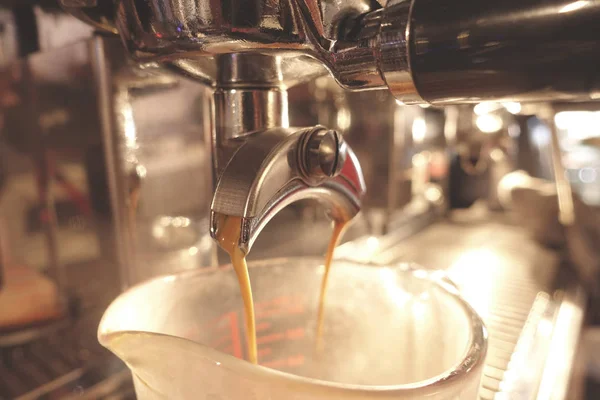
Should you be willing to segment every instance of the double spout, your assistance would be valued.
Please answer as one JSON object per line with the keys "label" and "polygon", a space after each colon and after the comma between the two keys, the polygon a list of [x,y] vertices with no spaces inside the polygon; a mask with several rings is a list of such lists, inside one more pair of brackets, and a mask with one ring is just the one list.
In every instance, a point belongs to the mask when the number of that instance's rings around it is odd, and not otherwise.
{"label": "double spout", "polygon": [[335,220],[347,220],[355,216],[360,210],[361,198],[365,190],[364,182],[357,158],[337,132],[319,126],[311,128],[298,129],[288,128],[274,128],[254,134],[243,143],[231,158],[218,180],[211,208],[211,233],[214,238],[219,228],[217,215],[225,215],[241,217],[241,233],[239,247],[246,252],[250,249],[258,234],[272,217],[289,204],[301,199],[310,198],[318,200],[328,208],[331,218]]}

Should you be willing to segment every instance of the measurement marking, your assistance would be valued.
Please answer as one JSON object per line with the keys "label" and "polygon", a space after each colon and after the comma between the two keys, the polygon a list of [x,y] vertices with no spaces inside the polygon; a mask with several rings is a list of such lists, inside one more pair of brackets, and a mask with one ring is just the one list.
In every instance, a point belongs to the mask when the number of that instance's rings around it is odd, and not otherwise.
{"label": "measurement marking", "polygon": [[227,324],[220,325],[224,322],[225,322],[229,321],[230,317],[230,313],[226,313],[219,316],[207,322],[206,326],[207,325],[210,327],[214,327],[218,329],[225,327]]}
{"label": "measurement marking", "polygon": [[268,330],[273,325],[269,322],[261,322],[256,325],[256,331],[259,332],[266,330]]}
{"label": "measurement marking", "polygon": [[281,296],[279,297],[273,298],[266,300],[255,302],[255,308],[259,308],[266,307],[272,305],[278,305],[287,304],[291,303],[293,298],[290,296]]}
{"label": "measurement marking", "polygon": [[305,333],[305,329],[303,328],[298,328],[294,329],[289,329],[286,331],[286,335],[288,339],[296,339],[303,338]]}
{"label": "measurement marking", "polygon": [[261,357],[270,355],[272,353],[272,349],[270,347],[266,347],[268,348],[260,349],[258,351],[258,356]]}
{"label": "measurement marking", "polygon": [[285,335],[282,333],[275,333],[273,334],[257,338],[257,344],[263,344],[270,343],[281,340],[285,338]]}
{"label": "measurement marking", "polygon": [[304,337],[305,333],[305,328],[298,328],[294,329],[289,329],[284,333],[275,333],[257,338],[257,344],[265,344],[274,342],[286,339],[290,340],[294,340],[299,339]]}
{"label": "measurement marking", "polygon": [[230,312],[229,317],[231,330],[231,334],[233,350],[233,355],[238,358],[243,359],[241,340],[237,315],[235,312]]}
{"label": "measurement marking", "polygon": [[288,357],[288,365],[291,366],[298,366],[303,365],[305,360],[303,355],[299,354],[301,355],[299,355]]}
{"label": "measurement marking", "polygon": [[270,318],[276,316],[282,315],[286,315],[301,314],[305,312],[304,305],[297,305],[292,307],[284,309],[280,309],[264,311],[260,312],[256,314],[257,318]]}

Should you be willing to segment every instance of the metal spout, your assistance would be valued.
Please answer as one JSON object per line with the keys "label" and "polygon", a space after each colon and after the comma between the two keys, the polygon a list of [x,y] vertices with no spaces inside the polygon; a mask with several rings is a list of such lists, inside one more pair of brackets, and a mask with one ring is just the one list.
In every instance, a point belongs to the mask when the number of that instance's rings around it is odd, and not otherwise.
{"label": "metal spout", "polygon": [[242,226],[239,246],[247,253],[257,236],[270,219],[289,204],[302,199],[311,198],[322,202],[329,210],[330,216],[334,219],[351,219],[359,212],[361,198],[365,191],[365,185],[361,169],[356,157],[337,132],[318,127],[297,130],[290,128],[276,128],[250,135],[234,154],[220,176],[215,192],[211,208],[211,235],[215,237],[218,227],[217,214],[242,217]]}

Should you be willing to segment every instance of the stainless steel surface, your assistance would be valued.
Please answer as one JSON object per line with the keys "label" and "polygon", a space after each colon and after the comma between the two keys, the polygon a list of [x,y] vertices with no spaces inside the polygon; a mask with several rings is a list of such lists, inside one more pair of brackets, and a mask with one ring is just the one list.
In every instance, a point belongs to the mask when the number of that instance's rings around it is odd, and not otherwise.
{"label": "stainless steel surface", "polygon": [[[359,15],[369,10],[368,2],[360,1],[345,2],[341,5],[288,3],[277,1],[263,5],[261,1],[252,0],[234,4],[224,3],[172,2],[166,7],[153,7],[143,3],[131,1],[117,3],[114,11],[109,11],[112,2],[101,2],[95,7],[68,5],[67,10],[81,16],[83,12],[85,20],[105,21],[108,14],[116,19],[114,24],[131,52],[140,60],[176,61],[172,64],[189,75],[197,75],[204,81],[207,76],[206,60],[197,61],[198,55],[211,56],[228,53],[241,53],[250,51],[269,52],[276,51],[285,72],[284,80],[298,81],[313,75],[326,73],[320,63],[310,60],[315,57],[321,58],[320,53],[326,55],[334,40],[326,38],[347,18]],[[331,67],[336,63],[333,57],[327,57]],[[216,76],[211,76],[209,71],[208,78],[217,81]],[[114,32],[115,27],[111,26],[107,30]],[[219,68],[209,68],[216,72]]]}
{"label": "stainless steel surface", "polygon": [[215,125],[219,135],[218,141],[233,139],[254,133],[261,130],[280,127],[289,128],[289,121],[287,121],[288,109],[287,92],[278,88],[260,89],[249,89],[241,88],[233,89],[219,88],[214,92],[215,112],[216,118]]}
{"label": "stainless steel surface", "polygon": [[325,203],[330,210],[331,217],[335,219],[346,219],[354,217],[360,209],[360,199],[365,190],[364,183],[358,162],[351,150],[340,141],[335,150],[336,154],[345,153],[345,161],[337,177],[309,175],[302,163],[307,154],[303,143],[325,129],[319,126],[296,131],[292,128],[271,129],[249,136],[235,153],[220,176],[214,195],[211,210],[211,233],[214,238],[218,229],[215,213],[243,217],[240,245],[248,252],[258,234],[269,220],[282,209],[293,202],[303,199],[312,198]]}
{"label": "stainless steel surface", "polygon": [[[355,89],[390,88],[401,101],[440,103],[475,102],[487,99],[529,100],[568,99],[590,100],[598,97],[598,33],[595,28],[600,8],[598,1],[576,3],[566,0],[555,0],[543,3],[516,1],[497,3],[447,0],[441,4],[430,0],[389,0],[382,9],[373,9],[365,2],[345,2],[343,6],[327,6],[328,2],[299,1],[293,2],[252,0],[237,4],[190,0],[179,2],[166,1],[163,8],[142,2],[127,0],[116,3],[104,1],[91,8],[85,1],[78,6],[69,1],[68,8],[89,21],[91,12],[94,23],[104,25],[107,15],[115,19],[109,30],[119,32],[131,53],[139,60],[164,61],[185,60],[183,64],[174,64],[192,76],[199,72],[199,79],[206,80],[206,68],[198,67],[198,57],[247,52],[277,53],[289,72],[283,79],[301,80],[314,74],[316,64],[323,64],[344,87]],[[536,26],[536,29],[515,29],[515,26]],[[558,76],[547,71],[560,71]]]}
{"label": "stainless steel surface", "polygon": [[219,228],[217,214],[242,217],[241,247],[247,252],[262,229],[271,218],[289,204],[307,198],[316,199],[328,205],[332,219],[350,219],[358,213],[364,188],[361,169],[357,159],[338,134],[319,126],[301,129],[289,127],[288,103],[283,71],[285,62],[279,55],[251,54],[217,56],[217,77],[214,95],[214,129],[212,139],[212,149],[215,186],[211,209],[211,234],[214,238]]}
{"label": "stainless steel surface", "polygon": [[555,400],[575,397],[571,383],[574,374],[575,354],[578,348],[581,333],[580,328],[584,322],[587,296],[584,290],[577,284],[573,282],[569,282],[559,298],[560,304],[555,314],[554,324],[555,328],[552,335],[550,346],[551,351],[545,364],[537,396],[538,400],[547,399]]}
{"label": "stainless steel surface", "polygon": [[333,130],[323,130],[319,129],[313,131],[309,136],[305,135],[300,154],[300,166],[304,174],[305,178],[312,179],[317,182],[321,179],[326,178],[332,178],[339,175],[348,156],[348,148],[340,134]]}
{"label": "stainless steel surface", "polygon": [[[363,21],[360,17],[372,10],[372,3],[360,0],[337,3],[304,1],[288,3],[279,0],[265,4],[260,0],[254,0],[236,4],[192,1],[182,2],[168,2],[168,7],[153,7],[140,2],[130,1],[115,3],[104,1],[91,8],[91,3],[67,1],[61,2],[68,11],[85,20],[112,32],[118,31],[132,54],[139,60],[157,60],[170,62],[177,68],[204,81],[216,81],[219,68],[210,66],[213,61],[198,60],[198,56],[216,56],[221,54],[254,52],[271,53],[276,52],[283,74],[282,81],[289,85],[327,71],[319,65],[324,64],[343,86],[351,88],[381,88],[386,85],[378,70],[377,47],[379,26],[381,22],[377,13],[365,19],[365,25],[356,38],[350,36],[356,21]],[[396,90],[400,87],[395,76],[394,81]],[[105,23],[114,18],[114,25]],[[345,40],[344,34],[348,34],[351,39]]]}
{"label": "stainless steel surface", "polygon": [[276,53],[282,74],[279,80],[289,85],[326,72],[322,64],[332,71],[343,86],[356,88],[385,86],[377,70],[377,61],[371,48],[365,46],[372,37],[345,43],[338,34],[349,27],[349,21],[355,19],[371,10],[371,3],[359,0],[340,3],[318,2],[292,2],[274,1],[267,4],[256,0],[236,4],[192,1],[184,2],[169,2],[168,7],[153,7],[136,1],[126,1],[116,4],[106,1],[98,3],[95,8],[84,2],[74,3],[70,1],[62,2],[67,10],[98,26],[104,26],[107,19],[114,18],[114,26],[108,26],[107,30],[120,33],[129,50],[139,60],[166,61],[189,75],[196,76],[203,81],[217,81],[220,69],[210,65],[221,61],[198,60],[198,56],[217,56],[221,54],[255,52]]}
{"label": "stainless steel surface", "polygon": [[[167,7],[154,7],[144,3],[132,1],[114,3],[101,1],[95,8],[83,3],[77,5],[70,1],[62,2],[66,9],[87,20],[104,21],[111,15],[115,25],[106,28],[112,32],[118,30],[131,53],[139,60],[176,61],[172,64],[190,75],[198,74],[201,80],[207,79],[206,60],[197,61],[198,56],[215,56],[220,54],[253,52],[271,53],[276,52],[284,72],[283,81],[302,81],[309,77],[327,72],[321,64],[332,70],[337,69],[338,62],[342,62],[344,68],[351,68],[346,61],[357,61],[355,57],[348,58],[342,52],[331,51],[339,38],[337,32],[342,24],[371,10],[369,2],[356,0],[341,3],[315,2],[293,2],[275,1],[266,3],[256,0],[240,2],[234,5],[229,3],[199,2],[192,0],[184,2],[169,2]],[[360,87],[365,86],[367,82],[341,74],[344,85]],[[217,80],[209,71],[208,77]],[[382,87],[383,83],[379,78],[377,84]],[[109,10],[112,5],[117,10]]]}
{"label": "stainless steel surface", "polygon": [[406,103],[424,102],[417,90],[411,69],[411,50],[414,34],[410,26],[410,15],[413,5],[413,1],[399,0],[392,0],[387,3],[383,13],[379,36],[379,68],[389,88],[396,98]]}

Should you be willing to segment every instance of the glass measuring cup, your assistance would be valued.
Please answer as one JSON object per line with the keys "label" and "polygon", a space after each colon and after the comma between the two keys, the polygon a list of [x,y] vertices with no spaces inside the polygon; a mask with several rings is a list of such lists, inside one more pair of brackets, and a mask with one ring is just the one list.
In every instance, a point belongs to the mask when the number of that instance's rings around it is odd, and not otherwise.
{"label": "glass measuring cup", "polygon": [[196,270],[159,278],[134,287],[117,298],[106,311],[99,328],[99,341],[125,361],[133,373],[138,399],[293,399],[371,399],[375,398],[406,399],[476,399],[486,348],[486,332],[481,320],[470,306],[459,297],[455,287],[439,277],[438,273],[406,267],[377,267],[338,261],[332,267],[326,301],[321,352],[315,347],[315,337],[319,288],[323,272],[322,259],[297,258],[250,263],[250,273],[255,299],[260,367],[239,359],[246,354],[242,305],[235,275],[231,268]]}

